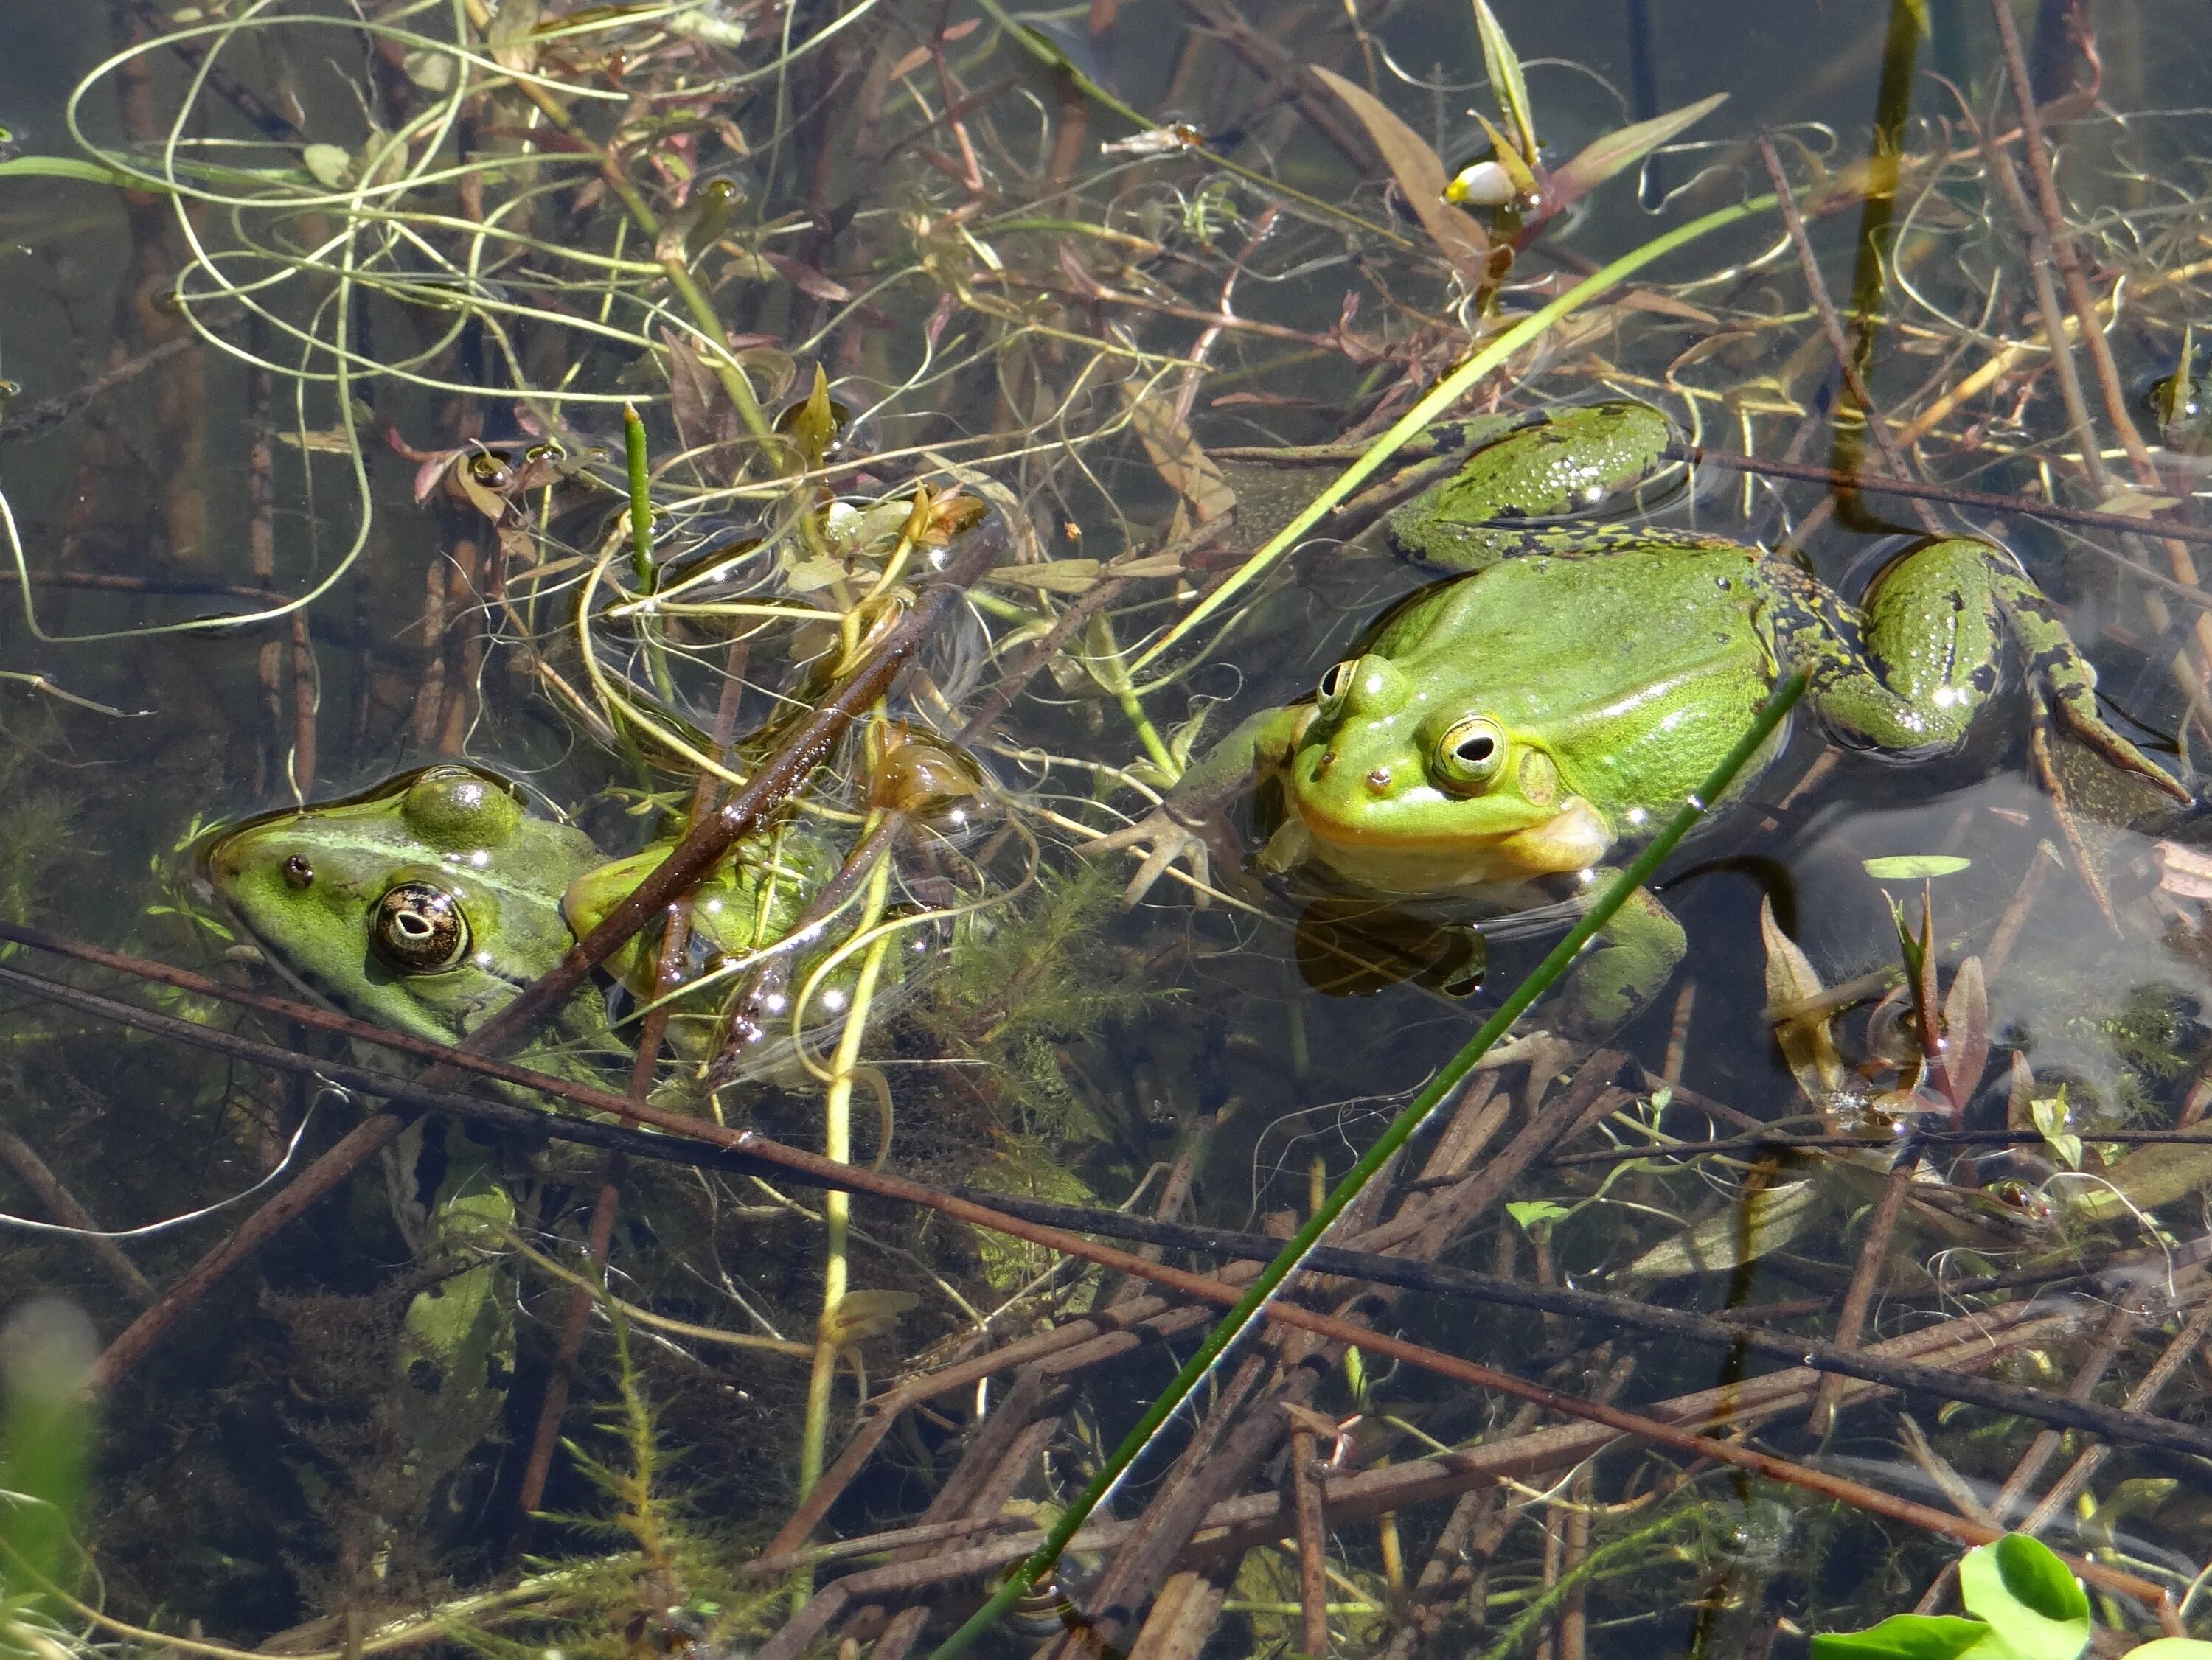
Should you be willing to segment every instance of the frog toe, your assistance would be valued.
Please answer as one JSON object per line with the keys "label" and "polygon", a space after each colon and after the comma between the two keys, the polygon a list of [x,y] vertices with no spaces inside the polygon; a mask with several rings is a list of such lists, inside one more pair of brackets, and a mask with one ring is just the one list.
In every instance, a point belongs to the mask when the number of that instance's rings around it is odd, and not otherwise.
{"label": "frog toe", "polygon": [[1210,875],[1208,845],[1200,833],[1175,819],[1165,809],[1158,809],[1134,824],[1080,845],[1076,851],[1088,857],[1127,850],[1144,850],[1146,857],[1123,892],[1123,907],[1134,907],[1178,859],[1187,864],[1196,884],[1196,903],[1205,906]]}
{"label": "frog toe", "polygon": [[1686,937],[1678,920],[1640,888],[1574,964],[1560,992],[1553,1022],[1565,1036],[1578,1040],[1602,1039],[1658,997],[1686,952]]}
{"label": "frog toe", "polygon": [[2085,698],[2060,695],[2046,699],[2051,707],[2075,736],[2123,771],[2134,773],[2187,807],[2195,805],[2196,798],[2192,792],[2164,767],[2148,757],[2103,719],[2093,703]]}

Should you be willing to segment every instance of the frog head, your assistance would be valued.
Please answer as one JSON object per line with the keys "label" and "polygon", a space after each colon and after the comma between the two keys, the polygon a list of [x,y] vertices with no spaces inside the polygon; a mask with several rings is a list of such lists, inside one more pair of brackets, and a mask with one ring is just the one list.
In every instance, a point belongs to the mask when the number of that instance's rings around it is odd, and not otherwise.
{"label": "frog head", "polygon": [[1588,869],[1600,861],[1614,836],[1601,814],[1571,789],[1547,732],[1516,722],[1455,676],[1418,673],[1418,666],[1372,651],[1335,664],[1322,677],[1315,713],[1289,760],[1285,783],[1287,805],[1306,828],[1313,857],[1370,891],[1412,894]]}
{"label": "frog head", "polygon": [[556,962],[574,940],[560,909],[564,891],[600,857],[580,830],[527,815],[514,785],[490,772],[447,764],[405,774],[362,797],[266,815],[220,833],[204,846],[204,867],[215,890],[275,966],[311,991],[358,1017],[441,1042],[456,1042]]}

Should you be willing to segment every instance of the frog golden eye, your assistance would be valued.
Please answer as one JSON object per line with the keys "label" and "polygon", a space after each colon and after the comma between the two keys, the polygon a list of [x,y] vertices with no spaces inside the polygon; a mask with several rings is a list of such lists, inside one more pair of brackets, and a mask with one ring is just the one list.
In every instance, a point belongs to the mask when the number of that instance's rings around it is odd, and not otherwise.
{"label": "frog golden eye", "polygon": [[1445,732],[1437,748],[1437,772],[1445,787],[1465,793],[1480,790],[1499,773],[1504,763],[1508,745],[1505,733],[1497,722],[1480,716],[1458,722]]}
{"label": "frog golden eye", "polygon": [[1345,660],[1334,664],[1324,673],[1318,682],[1317,692],[1321,712],[1325,716],[1334,717],[1352,682],[1356,665],[1352,660]]}
{"label": "frog golden eye", "polygon": [[410,974],[437,973],[456,967],[470,948],[470,929],[453,894],[430,882],[409,881],[389,888],[377,902],[370,920],[370,938],[376,953],[390,967]]}

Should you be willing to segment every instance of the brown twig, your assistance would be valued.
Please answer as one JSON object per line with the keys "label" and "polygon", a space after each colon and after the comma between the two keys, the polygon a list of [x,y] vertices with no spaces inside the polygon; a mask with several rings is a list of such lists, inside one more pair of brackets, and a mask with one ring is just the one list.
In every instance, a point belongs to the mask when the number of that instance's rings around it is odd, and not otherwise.
{"label": "brown twig", "polygon": [[[1894,1160],[1869,1221],[1868,1230],[1831,1339],[1835,1347],[1847,1351],[1856,1348],[1897,1221],[1911,1184],[1917,1158],[1909,1148]],[[1832,1373],[1818,1391],[1807,1427],[1817,1436],[1827,1433],[1841,1391],[1840,1378]]]}
{"label": "brown twig", "polygon": [[[1456,1295],[1728,1344],[1944,1400],[1962,1400],[2171,1451],[2212,1457],[2212,1433],[1981,1379],[1893,1365],[1851,1351],[1692,1313],[1561,1287],[1537,1287],[1368,1251],[1323,1246],[1307,1258],[1312,1274]],[[882,1172],[848,1166],[744,1132],[600,1092],[610,1111],[834,1187],[915,1204],[1207,1300],[1234,1300],[1236,1287],[1222,1279],[1195,1275],[1082,1239],[1062,1227],[1022,1219],[1035,1203],[997,1196],[988,1204]],[[339,1062],[319,1061],[0,967],[0,983],[166,1036],[228,1051],[259,1064],[319,1073],[346,1086],[404,1103],[562,1138],[640,1149],[608,1125],[545,1118],[512,1106],[461,1096]],[[1079,1226],[1265,1261],[1279,1242],[1103,1214],[1081,1213]],[[1395,1224],[1369,1237],[1396,1242]],[[1591,1104],[1577,1115],[1586,1124],[1601,1116]],[[1306,1324],[1298,1316],[1269,1314],[1295,1326]]]}
{"label": "brown twig", "polygon": [[0,446],[35,437],[67,420],[108,392],[202,343],[198,334],[187,333],[176,336],[116,364],[100,375],[70,391],[44,400],[0,422]]}
{"label": "brown twig", "polygon": [[30,1144],[7,1126],[0,1124],[0,1158],[38,1200],[55,1223],[76,1231],[80,1240],[129,1299],[142,1305],[151,1302],[155,1295],[153,1287],[113,1239],[100,1237],[103,1229]]}
{"label": "brown twig", "polygon": [[[1757,145],[1788,234],[1797,257],[1804,282],[1843,377],[1884,461],[1893,476],[1905,477],[1909,469],[1860,370],[1854,350],[1845,335],[1824,281],[1796,203],[1795,194],[1770,136],[1761,132]],[[1924,529],[1932,536],[1941,531],[1937,520],[1923,502],[1915,498],[1915,510]]]}

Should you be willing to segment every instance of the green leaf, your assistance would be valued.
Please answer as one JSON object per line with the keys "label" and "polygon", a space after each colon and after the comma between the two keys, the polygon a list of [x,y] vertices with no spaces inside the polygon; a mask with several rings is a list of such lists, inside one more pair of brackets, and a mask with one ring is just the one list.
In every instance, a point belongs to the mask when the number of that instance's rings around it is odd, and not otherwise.
{"label": "green leaf", "polygon": [[1555,211],[1572,203],[1696,123],[1726,100],[1728,94],[1720,93],[1665,114],[1627,126],[1594,141],[1550,175],[1547,206]]}
{"label": "green leaf", "polygon": [[2068,1568],[2047,1547],[2025,1535],[2009,1534],[1994,1543],[1969,1551],[1960,1564],[1960,1599],[1971,1613],[1987,1621],[2022,1660],[2075,1660],[2089,1642],[2092,1619],[2086,1593]]}
{"label": "green leaf", "polygon": [[349,183],[353,167],[353,157],[343,147],[328,143],[310,143],[301,150],[301,162],[307,172],[319,184],[331,191],[342,190]]}
{"label": "green leaf", "polygon": [[1862,861],[1867,874],[1878,881],[1918,880],[1954,874],[1971,867],[1972,859],[1956,856],[1924,855],[1879,857]]}
{"label": "green leaf", "polygon": [[1533,167],[1538,160],[1538,147],[1526,83],[1518,57],[1485,0],[1474,0],[1474,8],[1488,77],[1500,108],[1516,131],[1523,160]]}
{"label": "green leaf", "polygon": [[1550,1200],[1509,1203],[1505,1207],[1512,1219],[1526,1232],[1533,1232],[1535,1227],[1568,1216],[1572,1214],[1570,1208]]}
{"label": "green leaf", "polygon": [[2153,1640],[2127,1651],[2124,1660],[2212,1660],[2212,1643],[2193,1639],[2167,1637]]}
{"label": "green leaf", "polygon": [[1811,1639],[1812,1660],[1956,1660],[1995,1635],[1990,1626],[1979,1619],[1899,1614],[1861,1632],[1814,1635]]}
{"label": "green leaf", "polygon": [[98,164],[70,158],[49,156],[24,156],[0,162],[0,179],[13,177],[51,177],[144,191],[160,191],[163,186],[133,178]]}

